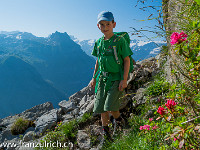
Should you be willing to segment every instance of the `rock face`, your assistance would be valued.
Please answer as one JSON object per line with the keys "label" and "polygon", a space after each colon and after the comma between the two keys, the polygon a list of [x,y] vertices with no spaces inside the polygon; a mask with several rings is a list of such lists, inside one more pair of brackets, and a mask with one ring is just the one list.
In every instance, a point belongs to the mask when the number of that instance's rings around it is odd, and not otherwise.
{"label": "rock face", "polygon": [[[0,143],[7,142],[13,142],[20,145],[20,135],[15,136],[10,133],[10,128],[17,118],[21,117],[30,120],[34,121],[35,127],[28,128],[23,135],[23,142],[33,141],[33,139],[40,138],[43,136],[47,129],[51,129],[55,127],[56,123],[60,121],[67,122],[75,118],[80,117],[86,112],[90,113],[93,109],[95,97],[94,94],[94,90],[88,86],[69,97],[68,101],[64,100],[59,103],[59,109],[54,109],[52,103],[48,102],[34,107],[14,116],[10,116],[6,118],[0,120]],[[134,65],[134,71],[130,75],[128,82],[128,87],[126,91],[125,89],[124,97],[121,98],[121,105],[120,109],[126,109],[127,105],[131,103],[132,107],[136,107],[141,104],[145,103],[145,89],[146,85],[152,76],[158,73],[159,69],[158,66],[159,66],[158,62],[156,58],[149,58],[149,59],[138,62]],[[91,145],[91,141],[88,134],[85,130],[79,130],[77,136],[77,144],[80,149],[88,149],[92,148]],[[91,125],[89,128],[91,135],[96,134],[100,135],[96,138],[99,140],[101,139],[101,127],[97,125]]]}
{"label": "rock face", "polygon": [[[0,143],[14,143],[18,145],[19,145],[20,139],[20,135],[12,135],[11,131],[11,127],[14,122],[19,118],[21,117],[25,119],[31,120],[33,121],[41,117],[46,113],[52,110],[54,110],[53,107],[52,103],[48,102],[46,102],[46,103],[38,105],[30,109],[26,110],[20,114],[18,114],[14,116],[10,116],[0,120],[0,128],[1,126],[0,135]],[[34,130],[36,129],[32,127],[30,128],[28,128],[26,132],[23,134],[24,138],[24,141],[28,141],[34,137],[29,135],[31,134],[35,134]],[[47,123],[46,121],[45,123]]]}
{"label": "rock face", "polygon": [[90,143],[90,139],[87,133],[85,132],[87,131],[81,130],[78,131],[77,140],[78,144],[80,148],[80,149],[85,150],[90,149],[91,148]]}
{"label": "rock face", "polygon": [[64,100],[62,101],[58,104],[65,114],[66,113],[67,113],[75,109],[76,107],[74,103],[74,102]]}
{"label": "rock face", "polygon": [[42,117],[37,118],[37,120],[35,122],[36,125],[35,130],[36,135],[41,136],[39,135],[43,135],[46,130],[49,129],[50,129],[56,125],[58,119],[57,112],[59,112],[55,109],[54,109],[50,111],[41,116]]}

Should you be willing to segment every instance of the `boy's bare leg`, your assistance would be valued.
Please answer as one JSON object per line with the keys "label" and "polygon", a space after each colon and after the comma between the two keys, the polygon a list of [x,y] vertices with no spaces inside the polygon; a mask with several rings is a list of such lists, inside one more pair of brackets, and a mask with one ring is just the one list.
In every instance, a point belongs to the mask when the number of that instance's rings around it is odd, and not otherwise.
{"label": "boy's bare leg", "polygon": [[101,113],[101,116],[102,126],[108,126],[109,122],[110,122],[109,113],[107,112],[103,112],[105,113]]}
{"label": "boy's bare leg", "polygon": [[120,112],[118,111],[109,111],[116,120],[120,115]]}

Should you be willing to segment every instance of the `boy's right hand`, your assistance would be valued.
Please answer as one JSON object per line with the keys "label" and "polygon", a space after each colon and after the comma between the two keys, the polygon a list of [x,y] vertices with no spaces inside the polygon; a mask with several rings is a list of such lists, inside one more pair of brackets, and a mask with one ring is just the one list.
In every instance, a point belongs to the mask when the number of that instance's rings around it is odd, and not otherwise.
{"label": "boy's right hand", "polygon": [[96,83],[96,79],[92,78],[92,80],[90,82],[90,87],[95,88]]}

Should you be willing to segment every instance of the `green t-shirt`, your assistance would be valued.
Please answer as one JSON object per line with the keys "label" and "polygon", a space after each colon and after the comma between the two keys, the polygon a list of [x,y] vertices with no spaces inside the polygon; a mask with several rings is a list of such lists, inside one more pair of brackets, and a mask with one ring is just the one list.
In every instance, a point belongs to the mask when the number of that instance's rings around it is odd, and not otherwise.
{"label": "green t-shirt", "polygon": [[[98,57],[99,62],[100,70],[106,72],[110,72],[115,73],[120,72],[121,66],[123,71],[123,59],[128,56],[131,56],[133,53],[130,48],[129,45],[126,40],[122,37],[118,37],[117,35],[113,35],[109,40],[104,40],[103,37],[96,41],[94,47],[93,52],[92,50],[92,55]],[[117,62],[114,53],[113,46],[116,46],[116,48],[118,55],[117,55],[121,63],[120,64],[122,65],[117,64]],[[112,41],[117,40],[114,42]]]}

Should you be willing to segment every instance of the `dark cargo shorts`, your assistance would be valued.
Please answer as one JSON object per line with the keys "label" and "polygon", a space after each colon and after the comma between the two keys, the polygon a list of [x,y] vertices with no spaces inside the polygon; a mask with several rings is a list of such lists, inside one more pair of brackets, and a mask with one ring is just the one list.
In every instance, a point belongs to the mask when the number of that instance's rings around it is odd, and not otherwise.
{"label": "dark cargo shorts", "polygon": [[112,81],[110,89],[107,91],[105,91],[105,83],[104,83],[102,78],[100,76],[98,85],[97,90],[97,92],[95,96],[95,100],[93,112],[96,113],[103,113],[107,111],[119,111],[120,103],[120,97],[122,97],[122,93],[124,92],[119,91],[119,85],[120,81]]}

